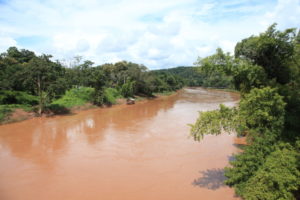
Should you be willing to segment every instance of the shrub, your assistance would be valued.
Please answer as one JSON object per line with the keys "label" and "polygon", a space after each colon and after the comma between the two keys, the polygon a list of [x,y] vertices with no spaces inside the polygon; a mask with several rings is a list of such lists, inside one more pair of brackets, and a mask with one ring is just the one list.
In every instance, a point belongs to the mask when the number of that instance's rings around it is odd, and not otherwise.
{"label": "shrub", "polygon": [[69,109],[64,106],[57,104],[51,104],[45,108],[47,109],[54,113],[55,114],[65,114],[70,113],[70,109]]}
{"label": "shrub", "polygon": [[300,184],[300,172],[297,168],[297,162],[299,162],[299,153],[288,144],[280,144],[275,151],[270,154],[267,158],[265,163],[249,181],[245,184],[245,188],[241,196],[246,199],[257,200],[267,200],[288,199],[292,200],[295,199],[293,192],[298,191]]}
{"label": "shrub", "polygon": [[71,107],[84,105],[85,103],[90,102],[93,100],[94,90],[93,88],[85,87],[81,87],[79,88],[75,88],[68,90],[64,96],[52,102],[51,105],[61,106],[67,108],[71,108]]}
{"label": "shrub", "polygon": [[37,105],[38,103],[38,97],[36,96],[31,95],[25,92],[17,91],[13,91],[3,90],[1,91],[0,92],[0,104],[20,104],[33,105]]}
{"label": "shrub", "polygon": [[0,121],[2,121],[11,111],[12,113],[12,109],[8,107],[5,105],[0,105]]}
{"label": "shrub", "polygon": [[77,88],[73,88],[67,91],[65,95],[66,96],[70,97],[77,98],[81,99],[85,101],[91,101],[93,96],[94,90],[94,88],[86,87],[81,87]]}
{"label": "shrub", "polygon": [[115,104],[117,99],[117,98],[121,98],[122,96],[118,90],[114,88],[106,88],[104,91],[104,102],[108,104]]}
{"label": "shrub", "polygon": [[122,96],[127,97],[132,97],[134,95],[135,83],[134,81],[127,81],[126,83],[122,85],[121,90],[121,92]]}
{"label": "shrub", "polygon": [[246,94],[244,98],[241,100],[239,108],[240,108],[240,118],[245,120],[246,127],[253,130],[258,133],[263,133],[268,130],[269,130],[275,133],[280,133],[283,127],[284,123],[285,107],[286,103],[283,101],[283,97],[279,95],[276,89],[268,87],[259,89],[257,88],[251,90],[249,94]]}

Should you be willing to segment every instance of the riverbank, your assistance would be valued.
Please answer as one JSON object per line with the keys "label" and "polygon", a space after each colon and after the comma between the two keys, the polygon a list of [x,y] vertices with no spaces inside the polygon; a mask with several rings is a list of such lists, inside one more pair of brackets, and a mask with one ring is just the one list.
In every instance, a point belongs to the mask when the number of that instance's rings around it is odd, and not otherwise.
{"label": "riverbank", "polygon": [[195,123],[200,111],[217,109],[221,103],[227,106],[234,106],[237,101],[235,94],[210,90],[186,88],[170,96],[163,96],[150,100],[139,101],[134,105],[121,104],[110,107],[89,109],[72,115],[35,118],[18,123],[13,123],[0,126],[0,178],[3,183],[0,188],[2,199],[8,199],[12,200],[25,199],[61,200],[65,199],[80,200],[85,199],[138,200],[168,199],[179,200],[189,198],[190,200],[205,199],[237,200],[234,194],[234,190],[224,184],[224,167],[228,166],[233,154],[239,152],[234,134],[223,134],[218,136],[206,137],[199,143],[188,137],[190,128],[187,124]]}
{"label": "riverbank", "polygon": [[[103,108],[112,107],[118,105],[126,105],[126,98],[121,98],[117,99],[115,104],[109,105],[107,105],[97,106],[91,103],[85,103],[84,105],[76,106],[71,107],[66,110],[67,109],[57,111],[57,114],[53,111],[47,110],[42,116],[38,116],[38,114],[34,111],[34,107],[27,106],[23,105],[0,105],[0,125],[18,122],[34,118],[35,117],[52,117],[58,115],[66,115],[79,113],[81,111],[98,108]],[[151,97],[137,95],[134,97],[135,101],[135,103],[140,103],[146,101],[155,99],[159,98],[168,97],[177,94],[180,90],[176,91],[171,91],[158,93],[154,93]]]}

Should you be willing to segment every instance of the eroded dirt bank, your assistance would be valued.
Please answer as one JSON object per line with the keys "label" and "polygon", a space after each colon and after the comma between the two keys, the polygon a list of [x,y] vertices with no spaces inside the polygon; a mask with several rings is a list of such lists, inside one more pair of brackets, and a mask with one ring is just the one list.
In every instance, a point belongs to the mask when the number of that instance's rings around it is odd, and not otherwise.
{"label": "eroded dirt bank", "polygon": [[133,106],[121,105],[105,109],[94,109],[81,112],[75,115],[63,116],[57,116],[50,118],[35,118],[22,122],[0,126],[0,200],[32,200],[36,199],[51,200],[66,200],[93,199],[112,200],[159,199],[163,200],[206,199],[237,199],[232,189],[223,185],[223,169],[233,153],[238,151],[233,135],[208,136],[199,144],[188,137],[189,131],[187,124],[195,122],[199,111],[215,109],[221,103],[232,106],[238,99],[238,94],[220,91],[197,89],[184,89],[183,91],[170,97],[141,102]]}

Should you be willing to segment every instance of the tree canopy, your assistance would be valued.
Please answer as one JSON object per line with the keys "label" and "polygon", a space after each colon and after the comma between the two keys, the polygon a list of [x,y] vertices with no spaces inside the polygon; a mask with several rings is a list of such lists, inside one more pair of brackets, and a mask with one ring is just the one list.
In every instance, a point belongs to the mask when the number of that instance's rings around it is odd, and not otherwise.
{"label": "tree canopy", "polygon": [[217,110],[201,112],[195,124],[191,125],[191,134],[195,140],[200,141],[208,134],[217,135],[221,134],[223,130],[230,133],[235,132],[240,135],[246,135],[248,144],[243,147],[243,152],[236,155],[230,166],[225,169],[226,183],[236,189],[236,193],[245,199],[257,200],[294,199],[299,198],[300,176],[300,163],[299,138],[300,128],[299,124],[300,118],[300,82],[299,31],[296,35],[296,29],[287,29],[283,31],[276,30],[276,24],[272,24],[264,33],[257,36],[251,36],[236,44],[234,57],[220,49],[213,55],[203,59],[198,59],[197,64],[200,70],[208,74],[218,72],[230,77],[234,88],[240,91],[241,99],[237,107],[229,108],[223,105]]}
{"label": "tree canopy", "polygon": [[[33,106],[40,116],[46,109],[58,109],[58,105],[53,106],[53,102],[60,102],[64,105],[73,105],[73,103],[66,103],[66,99],[71,100],[73,97],[74,102],[81,102],[80,98],[74,94],[78,92],[94,91],[89,101],[100,106],[104,104],[116,103],[115,98],[125,98],[137,95],[152,97],[154,93],[159,92],[174,91],[183,87],[185,83],[180,77],[168,72],[160,73],[149,71],[146,66],[130,62],[124,61],[118,62],[113,64],[109,63],[95,66],[93,62],[89,60],[82,61],[82,57],[75,57],[71,64],[67,66],[58,61],[53,61],[51,55],[35,55],[33,51],[11,47],[5,52],[0,55],[0,104],[26,104],[31,101],[30,106]],[[32,101],[32,96],[36,100]]]}

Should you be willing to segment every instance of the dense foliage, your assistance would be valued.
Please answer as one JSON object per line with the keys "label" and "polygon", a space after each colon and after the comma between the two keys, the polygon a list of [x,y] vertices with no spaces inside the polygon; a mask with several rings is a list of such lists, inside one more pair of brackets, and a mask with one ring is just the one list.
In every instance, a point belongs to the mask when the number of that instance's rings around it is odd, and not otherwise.
{"label": "dense foliage", "polygon": [[198,119],[191,129],[191,133],[195,140],[201,140],[205,134],[219,135],[223,130],[229,132],[236,132],[241,135],[246,135],[248,144],[243,147],[243,152],[235,156],[230,167],[225,168],[226,184],[235,188],[238,195],[245,199],[258,200],[293,199],[299,198],[300,188],[300,153],[299,149],[300,139],[300,128],[299,124],[300,118],[300,31],[296,36],[296,29],[288,29],[284,31],[276,31],[276,23],[258,36],[252,36],[239,42],[236,46],[234,57],[224,53],[220,48],[214,55],[198,60],[199,69],[208,73],[217,72],[222,73],[231,78],[231,81],[235,88],[241,92],[241,100],[237,108],[229,108],[221,105],[219,110],[210,111],[201,113]]}
{"label": "dense foliage", "polygon": [[[20,105],[26,105],[33,106],[33,109],[40,115],[44,112],[51,110],[56,113],[60,113],[69,109],[75,106],[79,106],[89,102],[99,105],[116,103],[116,99],[121,98],[134,97],[135,95],[148,96],[152,96],[156,92],[170,92],[181,88],[185,85],[180,77],[167,73],[154,73],[148,70],[145,66],[129,62],[124,61],[113,64],[107,64],[96,66],[90,61],[81,61],[81,57],[76,57],[74,62],[67,66],[58,61],[53,61],[51,55],[45,55],[37,56],[34,52],[23,49],[20,50],[15,47],[11,47],[5,52],[0,55],[0,105],[10,105],[15,105],[16,109]],[[11,109],[0,109],[2,119],[14,108],[10,106]]]}
{"label": "dense foliage", "polygon": [[[153,73],[161,74],[163,73],[170,74],[174,76],[180,77],[184,85],[191,86],[191,87],[196,86],[210,87],[217,88],[233,88],[231,81],[231,77],[223,73],[218,72],[216,71],[208,73],[207,72],[196,67],[184,67],[183,66],[179,67],[166,69],[162,69],[153,71]],[[198,62],[200,61],[199,59]]]}
{"label": "dense foliage", "polygon": [[73,88],[65,92],[67,93],[60,98],[55,100],[50,104],[54,105],[58,105],[67,108],[71,108],[75,106],[79,106],[83,105],[87,102],[91,102],[93,98],[94,90],[94,88],[85,87],[82,87],[78,88]]}
{"label": "dense foliage", "polygon": [[[231,77],[219,72],[212,73],[208,75],[205,71],[201,71],[194,67],[181,67],[166,69],[149,71],[144,65],[124,61],[113,64],[108,63],[103,65],[95,66],[93,62],[88,60],[82,61],[82,57],[76,57],[68,64],[63,64],[58,61],[53,61],[51,55],[45,55],[37,56],[34,52],[23,49],[20,50],[15,47],[11,47],[5,52],[0,55],[0,105],[10,105],[14,104],[16,108],[21,105],[30,106],[40,115],[44,112],[48,112],[61,113],[68,112],[71,107],[84,105],[87,101],[99,106],[106,104],[115,104],[118,98],[127,98],[137,96],[135,95],[152,97],[156,93],[168,93],[179,89],[185,86],[197,86],[227,88],[232,88]],[[92,91],[91,97],[87,99],[76,96],[74,92],[84,95],[87,90]],[[1,115],[4,116],[14,110],[11,105],[11,109],[4,109]]]}

